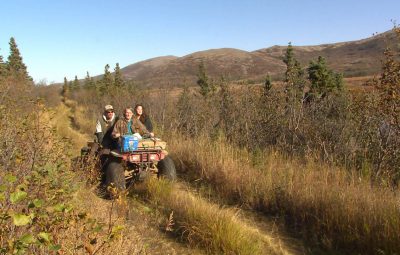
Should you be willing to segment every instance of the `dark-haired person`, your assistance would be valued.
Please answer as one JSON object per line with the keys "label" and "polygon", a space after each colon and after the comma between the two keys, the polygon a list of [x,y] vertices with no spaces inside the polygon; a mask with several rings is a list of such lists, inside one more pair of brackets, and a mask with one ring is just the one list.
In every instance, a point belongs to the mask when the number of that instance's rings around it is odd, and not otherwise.
{"label": "dark-haired person", "polygon": [[146,128],[150,133],[153,138],[154,135],[153,130],[153,126],[151,121],[149,117],[146,113],[142,104],[137,104],[134,109],[136,119],[137,119],[142,123],[144,124]]}

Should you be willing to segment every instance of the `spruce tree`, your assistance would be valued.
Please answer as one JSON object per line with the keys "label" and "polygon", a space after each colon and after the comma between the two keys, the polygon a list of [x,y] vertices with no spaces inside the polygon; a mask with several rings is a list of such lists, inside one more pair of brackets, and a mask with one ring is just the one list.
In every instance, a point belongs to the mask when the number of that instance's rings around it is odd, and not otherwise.
{"label": "spruce tree", "polygon": [[342,75],[334,72],[332,70],[328,69],[326,61],[323,57],[319,56],[317,61],[311,61],[309,66],[307,70],[308,74],[308,78],[310,82],[310,93],[314,96],[320,97],[328,94],[334,91],[338,91],[342,90],[343,82]]}
{"label": "spruce tree", "polygon": [[301,67],[301,65],[298,61],[294,56],[294,52],[291,43],[289,43],[284,57],[283,61],[286,65],[285,80],[285,91],[287,95],[287,100],[301,101],[303,96],[303,92],[305,85],[304,72]]}
{"label": "spruce tree", "polygon": [[215,88],[209,80],[209,79],[206,73],[204,64],[202,61],[199,65],[197,85],[198,84],[200,88],[200,94],[205,98],[206,98],[212,93],[215,91]]}
{"label": "spruce tree", "polygon": [[104,95],[113,85],[113,77],[109,70],[110,67],[107,63],[104,69],[104,74],[102,78],[98,84],[98,86],[97,88],[100,93],[100,94]]}
{"label": "spruce tree", "polygon": [[67,87],[69,92],[72,92],[74,89],[73,81],[69,81],[68,84],[68,86]]}
{"label": "spruce tree", "polygon": [[3,58],[0,54],[0,78],[4,78],[5,77],[7,72],[7,67],[5,62],[4,64]]}
{"label": "spruce tree", "polygon": [[288,130],[287,138],[290,145],[296,143],[297,137],[296,133],[299,121],[302,119],[303,113],[303,99],[304,89],[305,85],[304,72],[300,64],[294,56],[294,52],[291,43],[289,43],[283,61],[286,65],[285,80],[285,98],[286,102],[285,109],[285,116],[284,120],[286,123]]}
{"label": "spruce tree", "polygon": [[104,75],[102,81],[105,83],[107,87],[111,87],[113,84],[113,80],[111,72],[109,70],[110,66],[107,64],[105,67],[104,71]]}
{"label": "spruce tree", "polygon": [[192,100],[188,86],[185,85],[185,86],[178,98],[176,106],[177,112],[177,116],[178,129],[182,131],[187,132],[189,133],[192,125],[193,112],[194,112]]}
{"label": "spruce tree", "polygon": [[80,89],[80,85],[79,81],[77,77],[77,76],[76,74],[73,82],[73,89],[75,90],[79,90]]}
{"label": "spruce tree", "polygon": [[114,70],[115,71],[114,74],[114,83],[115,87],[120,88],[124,86],[125,85],[122,76],[120,69],[119,63],[116,63],[116,66]]}
{"label": "spruce tree", "polygon": [[268,75],[265,77],[264,86],[264,95],[270,94],[269,93],[272,88],[272,84],[271,77],[272,76]]}
{"label": "spruce tree", "polygon": [[64,77],[64,81],[61,94],[62,94],[63,99],[65,100],[66,96],[67,98],[69,94],[69,89],[70,89],[68,85],[68,81],[66,77]]}
{"label": "spruce tree", "polygon": [[12,36],[9,43],[10,47],[10,54],[8,58],[7,64],[7,68],[10,73],[10,74],[18,76],[26,79],[32,81],[32,79],[28,74],[26,65],[23,62],[23,60],[15,40]]}
{"label": "spruce tree", "polygon": [[88,70],[84,81],[84,88],[87,89],[94,89],[95,87],[95,83],[92,77],[90,77]]}

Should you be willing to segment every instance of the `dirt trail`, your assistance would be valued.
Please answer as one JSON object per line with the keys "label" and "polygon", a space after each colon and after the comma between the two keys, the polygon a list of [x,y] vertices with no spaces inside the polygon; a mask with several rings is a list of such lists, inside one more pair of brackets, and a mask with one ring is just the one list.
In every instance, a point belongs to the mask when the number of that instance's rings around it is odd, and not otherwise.
{"label": "dirt trail", "polygon": [[70,140],[71,144],[71,149],[73,156],[77,156],[80,152],[80,148],[86,145],[87,141],[92,140],[89,136],[80,132],[72,127],[71,123],[71,119],[73,116],[71,109],[64,104],[61,104],[54,109],[55,115],[53,119],[53,124],[57,129],[58,134]]}
{"label": "dirt trail", "polygon": [[[183,244],[176,241],[175,237],[168,237],[166,233],[159,227],[156,221],[156,212],[145,204],[135,199],[129,199],[127,205],[116,205],[112,215],[114,221],[118,224],[123,224],[124,228],[124,238],[123,242],[117,245],[126,247],[119,247],[115,254],[138,254],[181,255],[204,255],[202,251],[189,248]],[[75,201],[80,204],[78,206],[86,211],[91,215],[104,222],[108,222],[108,219],[111,206],[111,201],[98,197],[94,189],[82,189],[76,194]]]}

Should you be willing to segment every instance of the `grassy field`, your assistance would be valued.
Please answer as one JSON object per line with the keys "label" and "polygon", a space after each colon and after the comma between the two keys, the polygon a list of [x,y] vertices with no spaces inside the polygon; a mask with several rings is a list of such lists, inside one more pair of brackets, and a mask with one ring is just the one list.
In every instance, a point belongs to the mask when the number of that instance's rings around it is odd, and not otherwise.
{"label": "grassy field", "polygon": [[312,245],[320,246],[332,251],[340,250],[351,253],[356,251],[365,254],[375,254],[379,251],[385,251],[391,253],[397,252],[400,248],[398,204],[397,192],[386,188],[371,187],[369,181],[353,177],[350,172],[336,167],[329,166],[312,161],[300,161],[288,159],[273,151],[263,152],[256,156],[231,146],[224,141],[211,142],[207,139],[200,138],[195,140],[175,136],[170,138],[170,149],[180,172],[182,177],[190,182],[201,183],[200,188],[211,196],[226,203],[244,206],[263,212],[268,215],[277,215],[285,219],[286,225],[303,237]]}

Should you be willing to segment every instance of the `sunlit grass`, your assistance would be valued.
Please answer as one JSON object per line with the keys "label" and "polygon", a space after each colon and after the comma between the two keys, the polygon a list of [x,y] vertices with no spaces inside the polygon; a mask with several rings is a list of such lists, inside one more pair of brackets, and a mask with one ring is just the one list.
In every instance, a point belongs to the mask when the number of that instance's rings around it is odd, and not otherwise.
{"label": "sunlit grass", "polygon": [[174,232],[194,247],[200,246],[207,250],[209,254],[289,254],[279,246],[277,241],[268,236],[263,235],[240,220],[235,210],[224,208],[206,201],[199,196],[195,196],[175,184],[160,180],[151,179],[147,184],[147,191],[151,201],[158,206],[167,211],[173,211],[174,228]]}
{"label": "sunlit grass", "polygon": [[70,118],[72,113],[71,113],[70,109],[65,106],[61,104],[54,109],[54,116],[53,120],[54,124],[53,124],[56,128],[58,134],[62,137],[69,140],[71,144],[71,148],[73,155],[79,155],[81,148],[86,145],[87,141],[89,141],[90,137],[79,132],[71,127],[71,123]]}
{"label": "sunlit grass", "polygon": [[394,192],[384,187],[372,187],[369,180],[364,180],[342,169],[321,164],[312,161],[302,162],[286,158],[276,152],[269,152],[261,153],[256,157],[243,150],[235,148],[224,141],[212,142],[204,138],[194,140],[181,137],[172,137],[170,141],[169,148],[182,176],[187,179],[201,181],[212,187],[215,196],[229,203],[245,204],[250,207],[269,214],[284,216],[286,223],[303,236],[314,245],[320,245],[329,250],[344,249],[362,251],[366,253],[374,254],[380,250],[391,253],[400,251],[400,220],[398,200]]}

